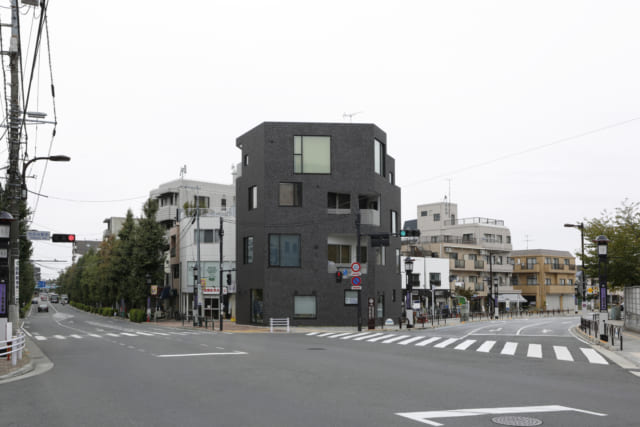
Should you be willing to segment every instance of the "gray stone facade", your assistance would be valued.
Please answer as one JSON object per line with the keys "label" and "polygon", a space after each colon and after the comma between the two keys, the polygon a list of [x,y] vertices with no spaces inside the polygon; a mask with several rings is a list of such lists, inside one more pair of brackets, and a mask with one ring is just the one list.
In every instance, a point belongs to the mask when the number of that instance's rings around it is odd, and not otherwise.
{"label": "gray stone facade", "polygon": [[[400,188],[395,185],[395,161],[386,154],[387,142],[386,134],[373,124],[286,123],[265,122],[239,137],[236,146],[242,150],[242,171],[236,182],[237,220],[237,299],[236,310],[238,323],[268,324],[270,318],[290,317],[292,325],[357,325],[357,305],[352,304],[350,266],[356,259],[356,219],[359,211],[361,218],[361,247],[367,246],[363,252],[361,306],[364,329],[368,322],[367,300],[374,298],[375,324],[379,325],[387,318],[397,320],[401,312],[400,237],[391,237],[389,246],[383,249],[371,247],[369,234],[388,233],[399,230],[401,198]],[[324,136],[330,139],[330,173],[294,173],[294,158],[294,137]],[[281,183],[301,189],[294,202],[281,200]],[[279,250],[290,250],[287,261],[294,266],[277,266]],[[382,147],[383,155],[377,163],[381,167],[382,174],[375,172],[375,147]],[[348,199],[348,205],[332,206],[335,193]],[[341,282],[336,281],[336,270],[348,272]],[[395,215],[395,225],[390,224]]]}

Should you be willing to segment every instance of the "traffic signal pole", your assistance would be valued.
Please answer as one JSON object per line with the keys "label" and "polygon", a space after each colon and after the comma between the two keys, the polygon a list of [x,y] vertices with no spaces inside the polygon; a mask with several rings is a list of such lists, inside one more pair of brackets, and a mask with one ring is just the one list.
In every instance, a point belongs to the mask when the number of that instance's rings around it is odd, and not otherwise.
{"label": "traffic signal pole", "polygon": [[[360,264],[360,255],[361,247],[360,249],[361,235],[361,229],[360,231],[361,223],[361,214],[359,208],[356,217],[356,223],[355,221],[356,229],[357,241],[356,258],[356,262]],[[362,293],[361,288],[357,290],[358,294],[357,313],[357,326],[359,333],[362,329],[362,324],[361,303],[361,299]]]}
{"label": "traffic signal pole", "polygon": [[[218,306],[219,304],[219,321],[220,331],[223,331],[223,293],[222,289],[223,283],[223,239],[224,234],[223,227],[223,218],[224,217],[220,216],[219,241],[219,260],[220,266],[219,297]],[[213,323],[212,328],[213,330]]]}

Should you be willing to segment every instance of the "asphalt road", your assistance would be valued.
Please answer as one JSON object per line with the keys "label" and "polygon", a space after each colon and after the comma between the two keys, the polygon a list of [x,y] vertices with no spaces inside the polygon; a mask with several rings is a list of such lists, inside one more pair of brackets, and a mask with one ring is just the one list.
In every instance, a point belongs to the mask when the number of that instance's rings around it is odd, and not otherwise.
{"label": "asphalt road", "polygon": [[639,426],[638,400],[640,379],[611,362],[588,351],[592,347],[574,337],[570,331],[578,318],[555,318],[477,323],[429,330],[373,331],[365,335],[336,331],[308,333],[218,333],[167,328],[92,315],[67,306],[54,304],[50,313],[32,313],[26,325],[33,341],[55,365],[47,372],[0,385],[0,425],[21,426],[401,426],[439,425],[452,426],[497,426],[493,419],[510,423],[541,420],[544,426]]}

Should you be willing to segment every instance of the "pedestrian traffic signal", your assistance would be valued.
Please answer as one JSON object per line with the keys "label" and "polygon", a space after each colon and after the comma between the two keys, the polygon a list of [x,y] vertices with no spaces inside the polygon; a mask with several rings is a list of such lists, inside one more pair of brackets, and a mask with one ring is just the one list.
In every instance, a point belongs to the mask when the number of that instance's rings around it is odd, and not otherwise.
{"label": "pedestrian traffic signal", "polygon": [[341,283],[343,276],[343,272],[341,271],[337,271],[336,274],[336,281],[337,283]]}
{"label": "pedestrian traffic signal", "polygon": [[400,237],[419,237],[420,235],[420,230],[414,229],[404,229],[400,231]]}
{"label": "pedestrian traffic signal", "polygon": [[67,243],[74,243],[75,241],[75,234],[52,234],[51,238],[52,242]]}

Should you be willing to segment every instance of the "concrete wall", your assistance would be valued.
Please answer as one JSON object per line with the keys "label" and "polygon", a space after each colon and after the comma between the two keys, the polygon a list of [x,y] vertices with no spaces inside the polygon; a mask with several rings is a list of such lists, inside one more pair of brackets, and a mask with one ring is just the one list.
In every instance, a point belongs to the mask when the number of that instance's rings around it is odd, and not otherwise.
{"label": "concrete wall", "polygon": [[624,288],[624,328],[640,333],[640,286],[634,286]]}

